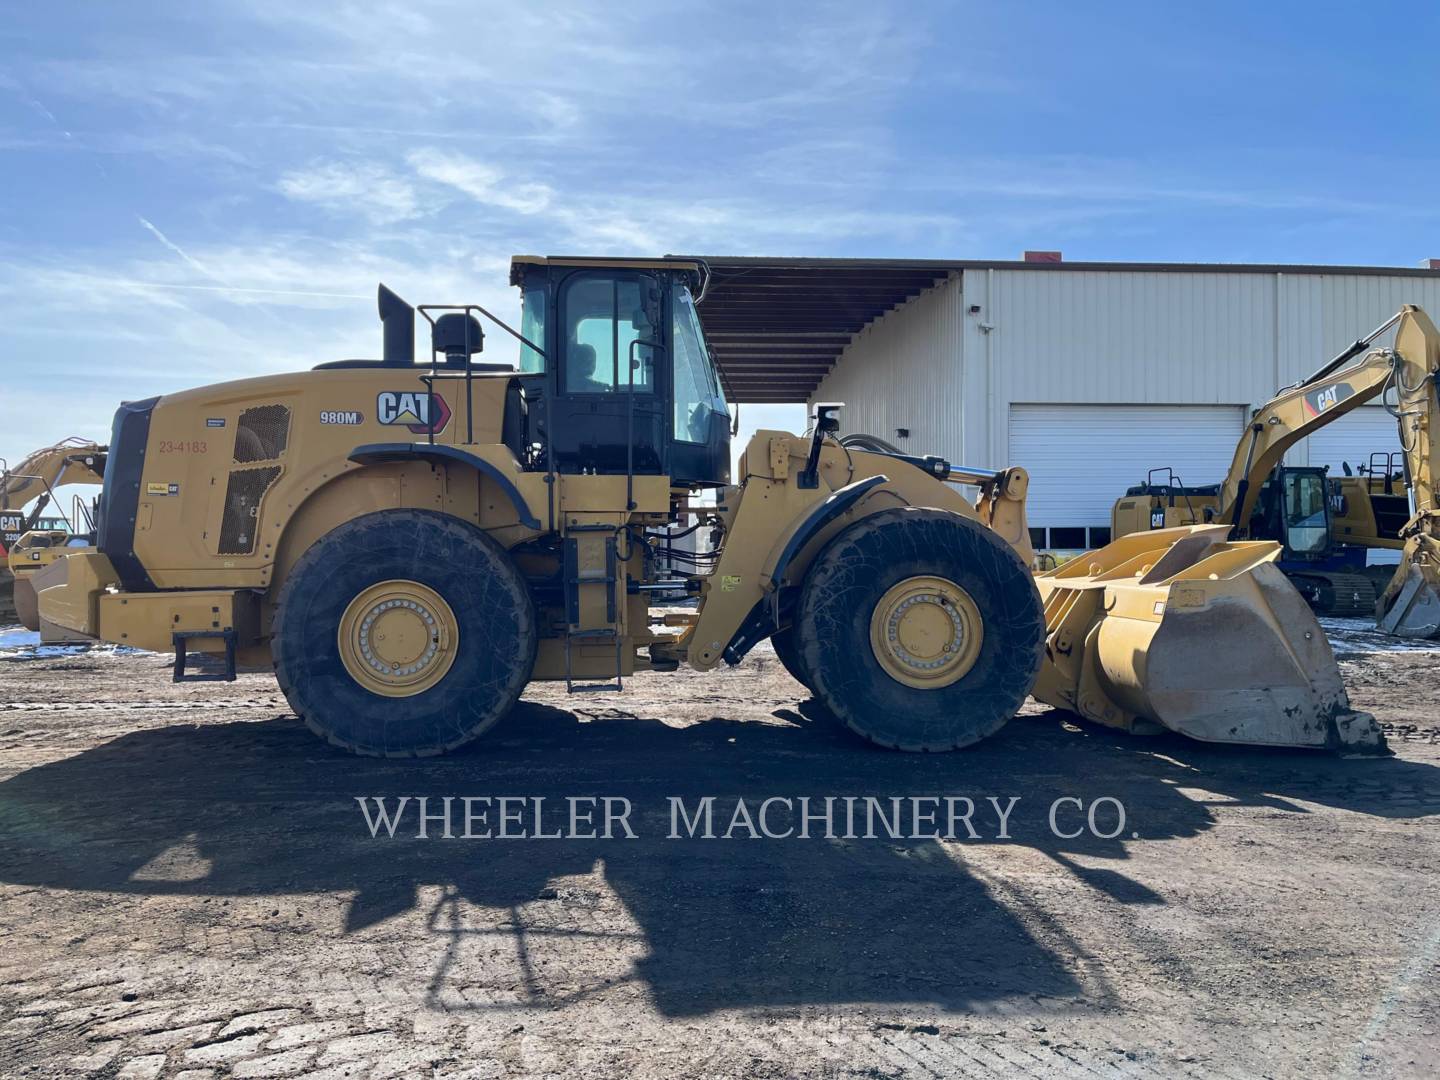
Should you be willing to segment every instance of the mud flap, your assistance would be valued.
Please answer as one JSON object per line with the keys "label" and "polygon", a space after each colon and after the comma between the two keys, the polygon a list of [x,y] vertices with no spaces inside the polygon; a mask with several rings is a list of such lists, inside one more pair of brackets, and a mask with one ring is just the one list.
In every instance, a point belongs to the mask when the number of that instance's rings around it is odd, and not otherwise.
{"label": "mud flap", "polygon": [[1033,696],[1101,723],[1134,731],[1155,725],[1202,741],[1376,752],[1384,749],[1384,736],[1371,716],[1351,710],[1336,661],[1322,630],[1305,601],[1273,563],[1280,548],[1274,543],[1228,543],[1226,526],[1201,526],[1136,534],[1078,558],[1036,581],[1046,602],[1047,657]]}

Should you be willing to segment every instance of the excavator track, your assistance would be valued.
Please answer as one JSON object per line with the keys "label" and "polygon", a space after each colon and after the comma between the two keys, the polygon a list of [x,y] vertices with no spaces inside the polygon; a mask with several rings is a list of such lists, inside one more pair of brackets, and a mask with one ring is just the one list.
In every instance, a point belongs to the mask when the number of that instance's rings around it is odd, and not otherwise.
{"label": "excavator track", "polygon": [[1373,617],[1377,595],[1372,579],[1367,575],[1339,572],[1307,572],[1287,575],[1315,612],[1320,615],[1343,617]]}

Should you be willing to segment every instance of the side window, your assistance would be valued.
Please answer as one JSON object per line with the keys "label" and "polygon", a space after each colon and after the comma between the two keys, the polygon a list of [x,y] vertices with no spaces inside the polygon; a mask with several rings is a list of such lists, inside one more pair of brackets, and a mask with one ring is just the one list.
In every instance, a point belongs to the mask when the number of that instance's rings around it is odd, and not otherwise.
{"label": "side window", "polygon": [[696,313],[688,290],[680,286],[674,294],[672,329],[674,399],[674,433],[677,440],[694,443],[708,443],[711,417],[718,394]]}
{"label": "side window", "polygon": [[637,393],[653,391],[654,350],[649,346],[632,346],[633,342],[654,340],[653,316],[656,305],[639,279],[585,274],[572,277],[565,283],[562,301],[562,317],[564,321],[564,384],[566,393],[626,393],[632,386]]}
{"label": "side window", "polygon": [[[526,284],[522,294],[522,319],[520,332],[523,337],[543,350],[548,348],[545,339],[545,325],[548,290],[544,284]],[[545,355],[522,343],[520,351],[520,361],[519,370],[523,373],[539,373],[545,370]]]}

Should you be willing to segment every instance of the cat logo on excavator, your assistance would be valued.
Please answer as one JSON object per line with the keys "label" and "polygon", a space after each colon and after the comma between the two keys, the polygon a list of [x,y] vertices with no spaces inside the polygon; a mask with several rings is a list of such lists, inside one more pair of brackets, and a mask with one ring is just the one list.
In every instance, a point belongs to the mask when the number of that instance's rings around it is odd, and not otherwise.
{"label": "cat logo on excavator", "polygon": [[1309,416],[1318,416],[1352,396],[1355,390],[1348,384],[1341,382],[1322,387],[1307,393],[1304,399]]}

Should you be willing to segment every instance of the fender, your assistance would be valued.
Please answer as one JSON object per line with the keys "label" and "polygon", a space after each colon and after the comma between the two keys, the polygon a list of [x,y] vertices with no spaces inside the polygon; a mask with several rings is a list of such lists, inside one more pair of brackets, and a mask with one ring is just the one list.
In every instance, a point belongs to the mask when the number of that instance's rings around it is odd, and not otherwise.
{"label": "fender", "polygon": [[728,643],[722,654],[726,663],[732,666],[738,664],[753,646],[773,633],[779,625],[779,587],[791,562],[821,530],[850,509],[866,495],[889,482],[889,478],[881,473],[834,490],[827,498],[812,507],[791,534],[766,577],[770,585],[769,594],[756,603]]}
{"label": "fender", "polygon": [[483,458],[453,446],[423,443],[374,443],[357,446],[348,456],[350,461],[364,465],[413,459],[424,460],[433,463],[456,462],[472,467],[497,484],[514,506],[521,524],[531,529],[542,530],[543,526],[511,479],[491,462]]}
{"label": "fender", "polygon": [[781,551],[767,577],[777,590],[795,556],[825,527],[856,504],[861,498],[876,488],[889,482],[887,475],[880,474],[850,484],[833,491],[831,495],[812,508],[791,534]]}

